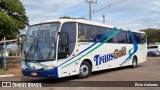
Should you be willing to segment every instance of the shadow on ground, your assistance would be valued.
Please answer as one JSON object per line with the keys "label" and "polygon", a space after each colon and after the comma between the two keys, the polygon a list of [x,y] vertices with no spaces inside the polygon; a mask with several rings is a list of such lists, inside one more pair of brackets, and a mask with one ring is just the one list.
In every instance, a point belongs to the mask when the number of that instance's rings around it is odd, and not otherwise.
{"label": "shadow on ground", "polygon": [[[56,79],[54,78],[46,78],[32,77],[26,77],[22,76],[21,79],[21,81],[28,82],[35,82],[44,83],[48,84],[46,83],[56,84],[64,82],[63,83],[65,82],[72,81],[79,79],[77,75],[73,76],[72,76],[61,78]],[[98,75],[105,73],[114,72],[120,70],[129,69],[133,69],[129,66],[125,66],[127,67],[123,67],[111,69],[104,70],[93,72],[91,76],[90,77]],[[141,67],[142,66],[138,66],[137,68]]]}

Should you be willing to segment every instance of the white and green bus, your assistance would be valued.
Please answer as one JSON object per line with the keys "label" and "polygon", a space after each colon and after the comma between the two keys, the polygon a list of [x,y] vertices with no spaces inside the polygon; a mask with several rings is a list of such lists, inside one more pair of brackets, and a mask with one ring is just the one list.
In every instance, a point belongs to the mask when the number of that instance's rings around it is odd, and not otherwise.
{"label": "white and green bus", "polygon": [[77,75],[81,78],[85,78],[89,76],[91,72],[120,67],[129,66],[136,67],[137,65],[146,61],[147,53],[147,44],[146,35],[144,32],[138,31],[124,30],[121,28],[112,27],[107,25],[96,22],[80,19],[60,19],[56,20],[48,21],[29,26],[24,42],[22,54],[22,72],[24,76],[43,77],[48,77],[59,78],[68,76]]}

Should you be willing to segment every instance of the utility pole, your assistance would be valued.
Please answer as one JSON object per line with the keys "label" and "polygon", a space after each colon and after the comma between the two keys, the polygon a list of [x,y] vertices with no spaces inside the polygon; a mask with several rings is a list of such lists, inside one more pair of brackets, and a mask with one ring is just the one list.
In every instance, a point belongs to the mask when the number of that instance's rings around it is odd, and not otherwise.
{"label": "utility pole", "polygon": [[102,15],[103,21],[104,24],[105,22],[105,15]]}
{"label": "utility pole", "polygon": [[92,15],[91,17],[92,12],[91,9],[92,11],[91,7],[92,3],[97,4],[97,0],[95,3],[93,0],[88,1],[90,0],[87,0],[87,3],[89,3],[89,18],[90,22],[92,19]]}
{"label": "utility pole", "polygon": [[3,50],[4,53],[4,58],[3,56],[4,64],[4,69],[6,70],[7,69],[6,66],[6,38],[5,35],[3,40],[4,42],[4,47],[3,45],[4,49],[3,48],[4,52]]}

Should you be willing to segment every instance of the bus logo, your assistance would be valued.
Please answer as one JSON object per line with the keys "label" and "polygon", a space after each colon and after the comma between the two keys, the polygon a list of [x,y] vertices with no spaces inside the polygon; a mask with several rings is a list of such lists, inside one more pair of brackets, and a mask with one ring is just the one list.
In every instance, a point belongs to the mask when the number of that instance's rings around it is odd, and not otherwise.
{"label": "bus logo", "polygon": [[121,50],[116,49],[115,48],[114,53],[107,54],[103,56],[97,55],[94,56],[94,60],[96,63],[96,67],[98,65],[102,65],[100,64],[105,63],[111,61],[111,60],[119,58],[125,55],[126,55],[126,47],[122,47]]}

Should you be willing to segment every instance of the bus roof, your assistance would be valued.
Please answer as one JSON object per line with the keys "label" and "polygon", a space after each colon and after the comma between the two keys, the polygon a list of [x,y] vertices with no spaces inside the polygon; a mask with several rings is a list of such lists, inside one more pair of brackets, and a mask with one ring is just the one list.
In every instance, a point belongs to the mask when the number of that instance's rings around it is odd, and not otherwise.
{"label": "bus roof", "polygon": [[[63,23],[68,22],[76,22],[86,24],[99,26],[103,27],[114,28],[114,27],[106,24],[93,21],[91,21],[83,19],[52,19],[54,20],[49,20],[38,23],[35,24],[39,24],[44,23],[55,22],[59,22]],[[145,32],[141,31],[131,30],[129,31],[140,33],[144,33],[145,35]],[[128,31],[127,29],[123,29],[123,30]],[[119,29],[121,28],[116,27]],[[33,25],[34,25],[34,24],[33,23]]]}

